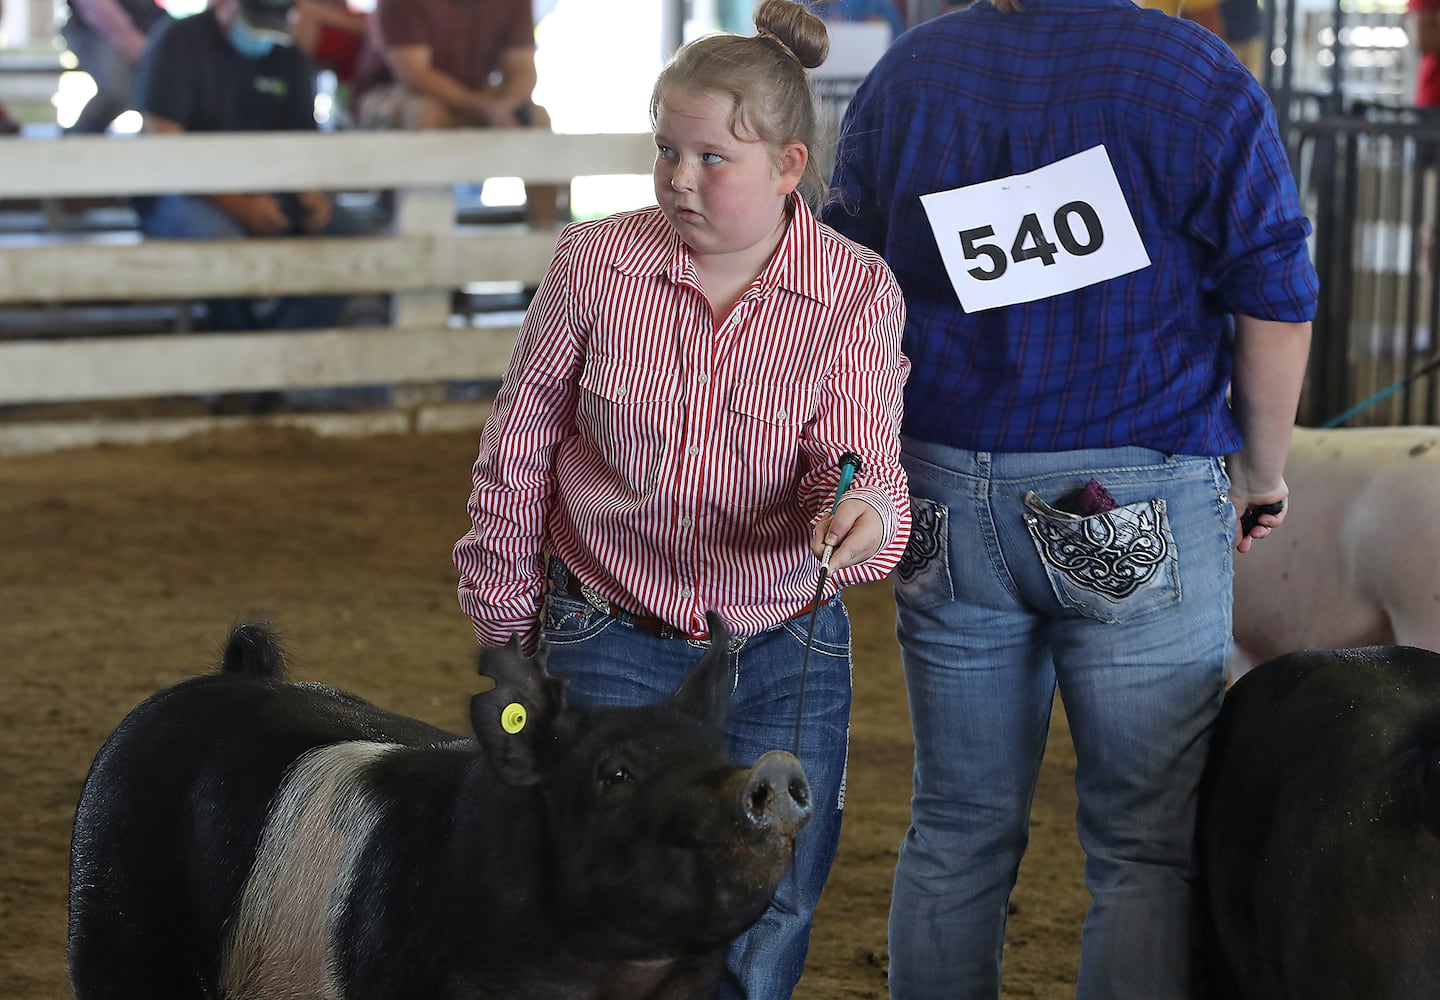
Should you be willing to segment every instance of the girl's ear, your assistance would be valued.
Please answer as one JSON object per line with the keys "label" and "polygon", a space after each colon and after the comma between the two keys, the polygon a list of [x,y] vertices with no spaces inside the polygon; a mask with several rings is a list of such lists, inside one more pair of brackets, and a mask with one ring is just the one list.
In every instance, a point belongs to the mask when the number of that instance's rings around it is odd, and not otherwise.
{"label": "girl's ear", "polygon": [[777,193],[782,196],[787,196],[797,188],[805,172],[808,161],[808,149],[804,143],[793,141],[781,147],[777,163],[778,186]]}

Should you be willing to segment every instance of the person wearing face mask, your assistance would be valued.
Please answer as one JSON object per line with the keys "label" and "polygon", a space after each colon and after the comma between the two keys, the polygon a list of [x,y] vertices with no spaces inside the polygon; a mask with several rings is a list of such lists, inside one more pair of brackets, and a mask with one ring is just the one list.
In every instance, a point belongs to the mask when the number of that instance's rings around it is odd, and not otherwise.
{"label": "person wearing face mask", "polygon": [[[143,115],[143,133],[314,131],[314,70],[307,56],[294,44],[289,30],[293,0],[215,0],[206,10],[166,25],[156,32],[137,70],[135,105]],[[321,192],[166,195],[136,200],[141,229],[147,237],[193,239],[359,234],[362,227]],[[262,303],[251,299],[221,299],[207,303],[208,327],[217,330],[297,329],[335,326],[346,302],[344,296],[292,296]]]}

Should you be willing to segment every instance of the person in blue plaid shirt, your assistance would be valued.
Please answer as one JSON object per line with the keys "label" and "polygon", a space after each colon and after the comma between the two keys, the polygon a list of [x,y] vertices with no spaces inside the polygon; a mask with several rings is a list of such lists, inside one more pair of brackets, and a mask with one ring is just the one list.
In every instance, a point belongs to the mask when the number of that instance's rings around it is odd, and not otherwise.
{"label": "person in blue plaid shirt", "polygon": [[1190,929],[1196,792],[1223,689],[1230,636],[1232,560],[1283,523],[1283,469],[1306,363],[1318,281],[1306,247],[1309,231],[1267,96],[1221,40],[1193,23],[1118,0],[980,0],[901,36],[863,82],[843,120],[826,223],[886,257],[908,301],[904,350],[913,362],[901,434],[915,523],[895,579],[900,639],[916,745],[911,825],[899,852],[890,917],[891,997],[997,998],[1008,902],[1028,836],[1028,815],[1058,687],[1077,757],[1078,829],[1092,903],[1083,928],[1077,996],[1085,1000],[1167,1000],[1191,995]]}

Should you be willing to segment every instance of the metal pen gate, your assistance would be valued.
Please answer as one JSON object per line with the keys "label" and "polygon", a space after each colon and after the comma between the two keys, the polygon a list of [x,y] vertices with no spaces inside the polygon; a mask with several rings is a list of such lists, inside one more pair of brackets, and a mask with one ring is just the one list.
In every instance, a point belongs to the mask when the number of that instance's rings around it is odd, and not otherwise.
{"label": "metal pen gate", "polygon": [[1263,0],[1268,45],[1262,80],[1272,98],[1305,209],[1314,226],[1311,248],[1321,285],[1306,387],[1298,422],[1314,426],[1344,415],[1346,427],[1436,422],[1440,415],[1440,392],[1426,367],[1437,350],[1433,332],[1440,313],[1440,249],[1437,245],[1437,170],[1440,166],[1440,113],[1412,106],[1416,52],[1406,29],[1405,0]]}
{"label": "metal pen gate", "polygon": [[1293,162],[1305,209],[1314,226],[1312,253],[1322,283],[1301,423],[1319,424],[1392,387],[1394,391],[1345,422],[1349,426],[1435,423],[1440,415],[1440,397],[1433,379],[1416,377],[1437,352],[1434,331],[1440,310],[1440,250],[1437,244],[1437,169],[1440,165],[1440,117],[1406,109],[1356,105],[1349,114],[1325,116],[1297,125],[1292,134]]}

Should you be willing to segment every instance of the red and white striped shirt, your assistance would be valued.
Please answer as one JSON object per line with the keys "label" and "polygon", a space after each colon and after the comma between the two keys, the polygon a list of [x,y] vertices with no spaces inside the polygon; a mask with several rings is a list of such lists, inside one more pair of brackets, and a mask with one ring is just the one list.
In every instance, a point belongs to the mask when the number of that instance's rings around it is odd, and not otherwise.
{"label": "red and white striped shirt", "polygon": [[705,634],[705,609],[715,609],[737,635],[752,635],[801,612],[814,596],[819,569],[809,544],[812,527],[834,504],[841,452],[854,451],[864,463],[847,498],[864,499],[879,512],[886,528],[881,548],[869,561],[834,572],[826,589],[882,578],[897,564],[909,535],[910,513],[898,437],[908,361],[900,349],[905,310],[897,283],[881,257],[817,222],[802,200],[793,196],[791,221],[771,261],[717,326],[688,250],[656,207],[571,225],[559,237],[554,258],[522,325],[512,358],[481,438],[468,507],[473,527],[455,546],[460,601],[483,644],[501,644],[514,633],[534,643],[545,590],[544,557],[560,556],[574,576],[623,609],[657,617],[690,634]]}

